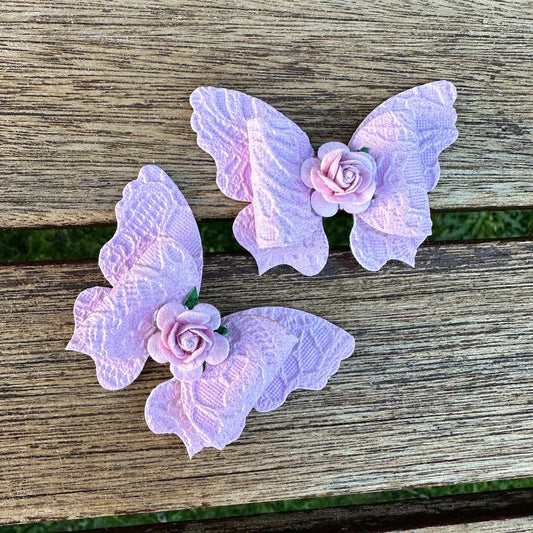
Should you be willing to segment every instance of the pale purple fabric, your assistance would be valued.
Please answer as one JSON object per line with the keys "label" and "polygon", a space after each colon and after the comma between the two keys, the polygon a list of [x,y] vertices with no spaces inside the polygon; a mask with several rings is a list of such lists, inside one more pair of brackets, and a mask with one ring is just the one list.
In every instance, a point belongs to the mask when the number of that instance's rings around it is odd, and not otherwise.
{"label": "pale purple fabric", "polygon": [[[339,207],[355,215],[351,240],[353,254],[363,267],[370,270],[377,270],[390,259],[400,259],[412,264],[419,244],[432,232],[427,194],[437,183],[440,171],[437,155],[457,138],[456,113],[453,106],[457,91],[451,82],[441,80],[410,89],[391,98],[376,108],[362,123],[348,144],[350,154],[367,147],[369,160],[375,161],[375,190],[367,189],[368,197],[336,202],[323,186],[325,181],[312,181],[313,170],[333,151],[345,145],[335,142],[325,144],[315,158],[306,135],[294,123],[264,102],[239,92],[220,88],[200,87],[191,94],[191,104],[194,110],[190,124],[198,134],[198,144],[213,156],[217,164],[217,184],[226,195],[238,200],[252,202],[237,217],[234,227],[235,238],[256,258],[260,273],[278,264],[289,264],[306,275],[314,275],[324,267],[328,253],[328,247],[322,225],[311,217],[332,216]],[[369,184],[371,180],[366,176],[364,183]],[[355,172],[356,166],[352,165],[350,172]]]}
{"label": "pale purple fabric", "polygon": [[207,303],[196,303],[188,298],[192,289],[200,287],[202,272],[202,250],[198,229],[189,207],[176,186],[160,168],[150,166],[142,168],[138,179],[126,186],[123,199],[117,206],[118,227],[115,236],[101,249],[100,266],[114,287],[92,287],[79,294],[74,306],[75,331],[66,349],[87,353],[95,361],[98,380],[104,388],[119,389],[128,385],[139,375],[149,355],[158,362],[169,364],[173,379],[156,387],[147,402],[146,419],[153,432],[175,432],[184,441],[191,456],[204,447],[222,448],[241,434],[248,413],[254,407],[262,412],[279,407],[294,388],[321,389],[338,368],[340,361],[353,353],[354,338],[340,328],[314,315],[287,308],[257,308],[220,318],[219,310]]}
{"label": "pale purple fabric", "polygon": [[208,367],[199,380],[187,384],[174,379],[157,386],[148,399],[145,412],[148,425],[156,433],[174,433],[184,441],[190,457],[206,446],[221,449],[239,437],[244,427],[246,418],[252,408],[262,412],[277,408],[283,403],[290,392],[297,388],[316,390],[323,388],[331,375],[337,371],[341,360],[352,354],[355,342],[351,335],[323,319],[302,311],[278,307],[253,308],[224,317],[223,322],[229,329],[230,355],[224,362],[214,367]]}
{"label": "pale purple fabric", "polygon": [[353,353],[355,346],[355,341],[352,335],[324,319],[309,313],[294,309],[282,307],[259,307],[233,314],[228,317],[235,318],[245,316],[263,316],[281,324],[298,338],[297,343],[282,364],[278,372],[262,393],[254,407],[257,411],[264,412],[275,409],[282,405],[290,392],[296,389],[319,390],[325,387],[330,377],[337,372],[341,361]]}
{"label": "pale purple fabric", "polygon": [[326,265],[329,249],[327,239],[322,226],[322,218],[311,208],[311,190],[293,176],[300,174],[300,167],[305,160],[313,156],[314,152],[306,134],[295,124],[272,107],[258,99],[236,91],[210,87],[200,87],[191,94],[190,100],[194,110],[191,120],[192,127],[198,134],[198,144],[213,156],[217,164],[217,183],[224,194],[234,199],[251,202],[253,206],[241,212],[233,227],[236,240],[255,257],[261,273],[278,264],[288,264],[306,275],[315,275]]}
{"label": "pale purple fabric", "polygon": [[[194,258],[199,274],[202,270],[202,247],[198,228],[193,214],[187,202],[178,188],[162,169],[154,165],[148,165],[141,168],[137,179],[129,183],[123,191],[123,199],[116,204],[117,231],[110,241],[102,247],[99,257],[99,265],[104,275],[111,285],[115,285],[153,242],[163,236],[167,237],[184,248]],[[200,277],[196,288],[200,289]]]}
{"label": "pale purple fabric", "polygon": [[201,288],[202,252],[200,236],[194,216],[182,194],[170,178],[158,166],[151,165],[141,168],[138,178],[125,187],[122,200],[116,206],[117,232],[101,250],[98,264],[113,288],[94,287],[82,292],[74,305],[75,331],[66,349],[84,352],[95,360],[98,381],[104,387],[112,390],[126,387],[140,374],[148,356],[146,345],[147,337],[154,332],[153,321],[157,309],[169,299],[183,300],[193,287]]}
{"label": "pale purple fabric", "polygon": [[[147,341],[155,331],[154,322],[157,310],[165,303],[172,300],[183,301],[192,288],[197,286],[201,275],[192,256],[176,242],[167,238],[161,238],[150,245],[116,285],[106,293],[81,323],[76,324],[74,333],[66,349],[82,352],[92,357],[96,363],[97,375],[100,384],[107,389],[120,389],[130,384],[139,374],[148,358]],[[78,300],[77,307],[84,304]],[[80,296],[86,298],[85,291]]]}

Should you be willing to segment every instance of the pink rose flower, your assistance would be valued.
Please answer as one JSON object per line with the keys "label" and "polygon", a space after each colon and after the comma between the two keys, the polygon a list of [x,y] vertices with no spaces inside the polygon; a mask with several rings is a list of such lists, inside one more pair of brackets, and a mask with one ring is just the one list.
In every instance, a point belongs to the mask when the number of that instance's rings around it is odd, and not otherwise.
{"label": "pink rose flower", "polygon": [[221,324],[220,312],[213,305],[202,303],[196,304],[191,310],[179,302],[169,302],[159,309],[156,316],[156,325],[158,329],[148,340],[147,349],[151,357],[159,363],[170,363],[170,369],[175,378],[184,382],[190,382],[199,379],[204,369],[204,363],[216,365],[222,362],[228,357],[229,345],[227,338],[215,331]]}
{"label": "pink rose flower", "polygon": [[303,162],[301,169],[301,178],[305,185],[314,190],[311,196],[311,204],[315,212],[320,216],[327,217],[333,216],[339,208],[351,214],[356,214],[365,211],[369,206],[376,188],[375,177],[377,165],[374,159],[370,154],[363,151],[352,152],[346,145],[339,142],[330,142],[321,146],[318,152],[318,157],[309,158]]}

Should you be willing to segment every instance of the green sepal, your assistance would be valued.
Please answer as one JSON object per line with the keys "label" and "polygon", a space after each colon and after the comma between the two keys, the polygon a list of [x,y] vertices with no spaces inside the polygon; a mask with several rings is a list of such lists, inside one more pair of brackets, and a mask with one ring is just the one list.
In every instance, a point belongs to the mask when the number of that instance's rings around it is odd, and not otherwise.
{"label": "green sepal", "polygon": [[226,327],[222,325],[220,327],[213,331],[220,334],[221,335],[226,335],[229,333],[229,329]]}
{"label": "green sepal", "polygon": [[357,151],[368,153],[369,153],[369,148],[367,147],[362,147],[362,148]]}
{"label": "green sepal", "polygon": [[198,304],[199,300],[198,295],[198,291],[196,287],[194,287],[189,293],[183,303],[188,309],[192,309]]}

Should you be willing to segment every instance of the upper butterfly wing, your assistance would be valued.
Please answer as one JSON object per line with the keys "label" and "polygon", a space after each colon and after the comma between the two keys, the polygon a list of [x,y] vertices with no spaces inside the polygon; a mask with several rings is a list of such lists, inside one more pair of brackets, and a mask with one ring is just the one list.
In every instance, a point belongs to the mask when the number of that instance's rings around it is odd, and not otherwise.
{"label": "upper butterfly wing", "polygon": [[154,389],[147,400],[145,414],[148,426],[156,433],[175,433],[184,441],[190,457],[206,446],[221,449],[238,438],[242,431],[248,414],[279,370],[283,362],[291,351],[297,339],[278,323],[267,318],[234,314],[222,320],[229,331],[230,354],[225,361],[215,366],[207,365],[200,379],[187,384],[173,379],[161,384]]}
{"label": "upper butterfly wing", "polygon": [[67,348],[88,354],[96,361],[98,381],[106,388],[113,389],[121,388],[132,382],[141,371],[148,356],[145,345],[145,336],[152,330],[154,311],[169,299],[182,300],[193,287],[200,288],[202,269],[202,250],[199,232],[193,214],[178,188],[160,168],[149,164],[140,170],[138,179],[127,185],[124,190],[124,198],[116,206],[118,228],[112,239],[104,245],[100,253],[99,263],[103,273],[114,288],[91,287],[79,295],[74,306],[75,330]]}
{"label": "upper butterfly wing", "polygon": [[431,222],[428,196],[423,180],[424,176],[419,154],[419,141],[416,129],[416,119],[411,111],[402,110],[400,111],[388,111],[377,116],[368,122],[366,128],[360,131],[356,138],[359,143],[370,148],[370,153],[376,161],[376,188],[373,199],[368,209],[355,216],[365,221],[370,226],[381,232],[409,237],[431,234]]}
{"label": "upper butterfly wing", "polygon": [[438,158],[439,153],[454,142],[458,135],[455,125],[456,119],[456,112],[453,106],[457,93],[455,86],[450,82],[445,80],[441,80],[412,88],[390,98],[374,109],[363,121],[353,136],[349,144],[352,149],[358,149],[365,145],[362,135],[373,119],[386,112],[407,111],[413,112],[415,118],[414,125],[419,144],[419,152],[422,168],[422,179],[427,192],[436,186],[440,173]]}
{"label": "upper butterfly wing", "polygon": [[299,127],[272,107],[260,100],[239,92],[220,88],[202,87],[195,90],[190,97],[194,111],[191,121],[192,127],[198,134],[198,144],[215,158],[217,165],[217,182],[223,193],[232,198],[253,203],[239,214],[234,225],[234,233],[240,244],[251,252],[256,259],[261,273],[276,264],[289,264],[306,275],[317,274],[323,267],[327,259],[328,245],[321,219],[312,209],[310,200],[311,190],[302,183],[300,176],[300,167],[305,160],[313,156],[314,152],[307,136]]}
{"label": "upper butterfly wing", "polygon": [[136,264],[148,248],[158,239],[169,238],[186,250],[193,258],[200,274],[202,270],[202,249],[199,231],[193,214],[186,200],[178,188],[162,169],[154,165],[148,165],[141,168],[137,179],[129,183],[123,191],[123,199],[116,204],[117,229],[115,235],[102,247],[99,257],[99,265],[106,279],[113,285],[117,284],[130,268]]}

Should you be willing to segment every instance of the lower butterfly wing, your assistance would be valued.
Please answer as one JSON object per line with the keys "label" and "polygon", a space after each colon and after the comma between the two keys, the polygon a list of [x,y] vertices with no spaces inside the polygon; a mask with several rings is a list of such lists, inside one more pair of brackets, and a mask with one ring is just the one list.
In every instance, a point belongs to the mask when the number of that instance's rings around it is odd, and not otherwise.
{"label": "lower butterfly wing", "polygon": [[321,223],[317,228],[310,228],[309,233],[299,242],[284,246],[261,248],[257,241],[256,232],[256,219],[253,205],[249,205],[237,215],[233,225],[233,232],[238,243],[251,253],[257,262],[258,270],[260,275],[275,266],[282,264],[288,264],[306,276],[312,276],[323,270],[328,258],[329,244]]}
{"label": "lower butterfly wing", "polygon": [[421,179],[427,192],[431,190],[437,185],[440,173],[438,158],[440,152],[453,143],[459,134],[455,127],[456,117],[456,112],[453,106],[457,93],[455,86],[450,81],[440,80],[412,88],[390,98],[378,106],[364,119],[348,145],[353,149],[359,149],[365,145],[360,137],[362,132],[366,130],[370,122],[385,112],[411,111],[415,117],[414,130],[418,139],[420,160],[422,167],[422,174]]}
{"label": "lower butterfly wing", "polygon": [[202,251],[200,235],[194,216],[187,202],[178,188],[162,169],[154,165],[148,165],[141,168],[138,178],[125,187],[122,200],[116,205],[117,229],[115,235],[100,249],[99,264],[103,274],[112,285],[118,284],[128,271],[138,263],[147,249],[160,239],[170,239],[189,253],[195,261],[196,268],[201,274],[202,268]]}
{"label": "lower butterfly wing", "polygon": [[95,287],[82,292],[77,299],[74,310],[75,318],[75,331],[66,348],[87,354],[95,360],[98,380],[105,389],[121,389],[134,381],[141,371],[148,356],[146,341],[153,332],[155,315],[159,307],[170,300],[183,301],[192,288],[198,286],[201,276],[197,262],[186,249],[182,248],[172,239],[159,239],[152,243],[112,289]]}
{"label": "lower butterfly wing", "polygon": [[[311,190],[302,183],[300,176],[300,167],[305,160],[313,156],[314,152],[307,136],[296,124],[262,101],[239,92],[208,87],[202,87],[192,92],[191,101],[194,111],[191,121],[194,130],[198,132],[198,144],[213,156],[217,164],[217,183],[226,196],[252,203],[252,208],[248,207],[238,217],[234,226],[234,232],[237,239],[255,257],[261,272],[278,264],[289,264],[307,275],[314,275],[322,269],[327,259],[328,247],[321,219],[312,209],[310,200]],[[308,263],[309,256],[314,256],[312,262]]]}
{"label": "lower butterfly wing", "polygon": [[146,403],[145,415],[148,426],[156,433],[174,433],[183,440],[190,457],[205,447],[221,449],[239,437],[244,427],[247,416],[265,389],[277,373],[296,342],[296,338],[277,322],[261,316],[249,316],[237,313],[224,318],[223,322],[229,331],[230,354],[225,361],[215,366],[207,365],[200,379],[187,384],[174,379],[160,385],[153,390]]}
{"label": "lower butterfly wing", "polygon": [[[141,372],[145,362],[144,358],[122,359],[115,359],[108,357],[103,353],[97,353],[90,350],[89,354],[96,364],[98,381],[106,388],[111,389],[123,388],[133,381]],[[80,341],[79,332],[82,328],[83,322],[89,317],[92,312],[96,310],[106,296],[109,296],[112,289],[105,287],[91,287],[81,292],[77,298],[74,305],[74,312],[75,326],[78,330],[78,335],[75,334],[66,349],[76,350],[79,348],[85,349],[85,345]]]}
{"label": "lower butterfly wing", "polygon": [[418,248],[422,242],[426,239],[426,235],[422,235],[409,237],[407,236],[384,233],[370,226],[359,217],[354,217],[354,224],[350,236],[350,245],[353,253],[358,262],[366,269],[372,271],[377,271],[388,261],[392,259],[400,260],[414,267],[414,259]]}
{"label": "lower butterfly wing", "polygon": [[354,351],[355,343],[353,336],[341,328],[320,317],[300,310],[282,307],[260,307],[240,312],[229,316],[262,316],[270,319],[280,324],[299,339],[288,356],[284,360],[279,370],[253,406],[257,411],[264,412],[275,409],[284,403],[289,393],[296,389],[319,390],[325,387],[330,377],[337,372],[341,361],[351,355]]}

